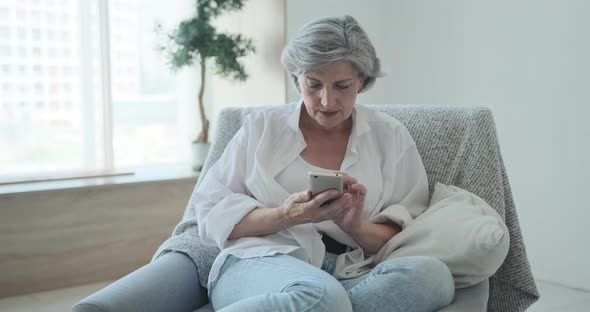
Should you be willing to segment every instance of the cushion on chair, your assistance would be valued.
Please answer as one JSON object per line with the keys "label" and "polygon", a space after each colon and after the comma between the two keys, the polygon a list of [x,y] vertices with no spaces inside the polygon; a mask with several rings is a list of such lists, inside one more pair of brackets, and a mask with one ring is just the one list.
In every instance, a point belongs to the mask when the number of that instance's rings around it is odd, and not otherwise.
{"label": "cushion on chair", "polygon": [[376,256],[376,260],[380,262],[385,257],[389,258],[424,255],[438,258],[448,266],[453,276],[456,288],[463,288],[475,285],[491,277],[498,269],[503,262],[508,252],[509,244],[509,235],[508,230],[500,215],[484,201],[476,195],[457,187],[436,183],[430,206],[427,210],[385,245]]}

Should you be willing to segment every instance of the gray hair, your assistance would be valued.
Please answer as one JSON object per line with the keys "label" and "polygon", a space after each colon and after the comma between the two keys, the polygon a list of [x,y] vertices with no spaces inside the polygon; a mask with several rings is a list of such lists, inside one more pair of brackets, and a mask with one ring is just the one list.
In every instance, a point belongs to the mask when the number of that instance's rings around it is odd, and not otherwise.
{"label": "gray hair", "polygon": [[380,61],[377,57],[374,48],[365,32],[353,17],[347,15],[338,17],[320,17],[305,24],[283,50],[281,58],[281,62],[291,76],[299,91],[298,77],[302,74],[333,62],[344,60],[350,61],[364,81],[360,92],[370,89],[377,78],[383,75],[380,70]]}

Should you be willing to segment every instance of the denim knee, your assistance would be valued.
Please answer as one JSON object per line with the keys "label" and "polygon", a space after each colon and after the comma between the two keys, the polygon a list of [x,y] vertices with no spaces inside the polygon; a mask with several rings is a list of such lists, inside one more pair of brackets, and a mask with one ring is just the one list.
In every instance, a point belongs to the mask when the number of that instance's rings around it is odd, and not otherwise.
{"label": "denim knee", "polygon": [[285,287],[282,292],[290,294],[295,297],[299,307],[293,311],[300,309],[302,306],[306,306],[305,311],[324,312],[333,311],[352,312],[352,307],[347,292],[339,282],[333,278],[328,278],[321,280],[317,279],[311,280],[307,280],[293,283]]}
{"label": "denim knee", "polygon": [[401,257],[388,260],[380,264],[375,268],[379,274],[386,274],[394,271],[398,272],[403,271],[404,278],[408,286],[412,285],[411,289],[406,289],[412,292],[411,296],[416,298],[416,303],[422,305],[424,311],[432,311],[443,307],[449,305],[454,297],[455,290],[454,283],[451,273],[447,266],[437,258],[425,256],[414,256],[412,257]]}

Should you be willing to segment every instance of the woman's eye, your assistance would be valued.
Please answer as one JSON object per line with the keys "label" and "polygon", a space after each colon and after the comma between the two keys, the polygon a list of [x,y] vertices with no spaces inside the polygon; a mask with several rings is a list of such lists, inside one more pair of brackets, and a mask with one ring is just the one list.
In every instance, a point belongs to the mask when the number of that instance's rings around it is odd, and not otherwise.
{"label": "woman's eye", "polygon": [[308,84],[308,87],[315,89],[319,88],[320,87],[322,86],[319,84]]}
{"label": "woman's eye", "polygon": [[340,89],[344,90],[349,88],[351,86],[349,85],[337,85],[337,88]]}

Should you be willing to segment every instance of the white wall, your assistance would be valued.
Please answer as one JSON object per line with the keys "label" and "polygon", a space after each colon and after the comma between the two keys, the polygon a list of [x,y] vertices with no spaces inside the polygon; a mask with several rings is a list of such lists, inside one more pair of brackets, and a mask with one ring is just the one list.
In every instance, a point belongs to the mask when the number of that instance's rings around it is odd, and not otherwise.
{"label": "white wall", "polygon": [[493,110],[503,154],[513,191],[530,262],[536,278],[553,281],[590,290],[589,245],[583,241],[590,236],[590,209],[586,195],[590,188],[590,122],[586,121],[590,112],[590,2],[583,0],[542,0],[510,1],[506,0],[406,1],[305,1],[288,1],[288,19],[287,34],[289,39],[305,21],[316,16],[349,13],[357,18],[372,38],[388,76],[378,81],[372,95],[366,95],[362,102],[384,103],[444,104],[466,106],[487,106]]}

